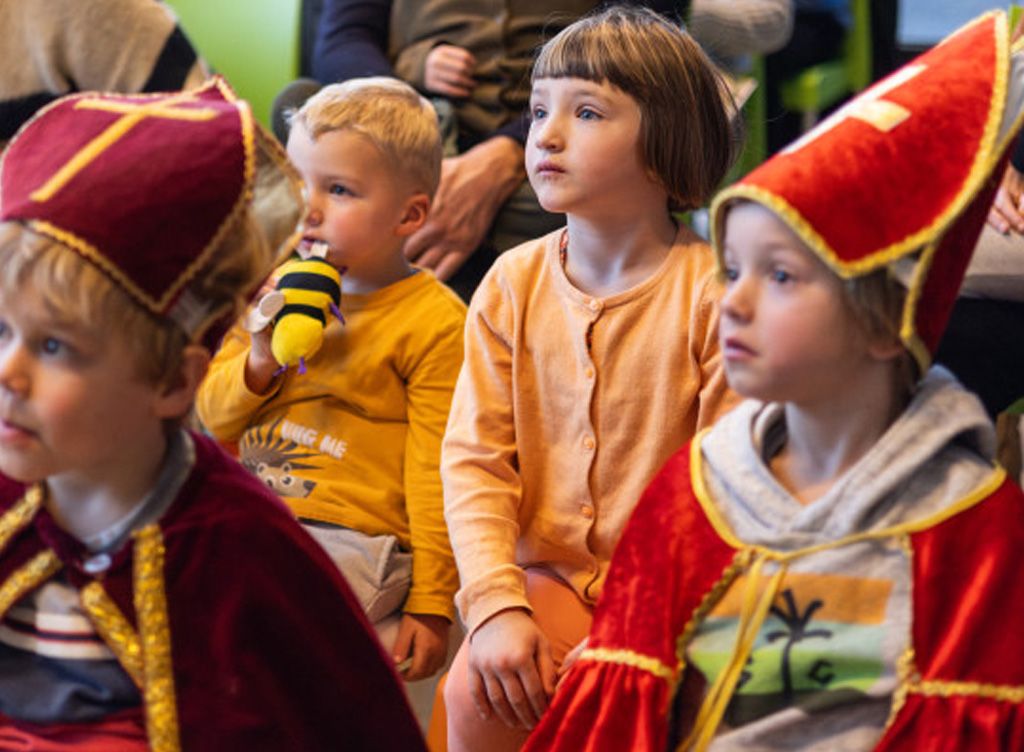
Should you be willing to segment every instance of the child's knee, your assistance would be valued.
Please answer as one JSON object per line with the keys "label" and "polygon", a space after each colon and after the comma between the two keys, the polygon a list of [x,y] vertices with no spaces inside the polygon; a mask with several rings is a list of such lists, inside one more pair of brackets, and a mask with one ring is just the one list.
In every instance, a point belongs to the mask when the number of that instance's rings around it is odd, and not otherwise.
{"label": "child's knee", "polygon": [[466,711],[476,712],[469,692],[468,677],[468,663],[462,652],[468,649],[468,644],[464,643],[461,647],[448,673],[443,690],[443,697],[450,727],[456,717],[461,718]]}

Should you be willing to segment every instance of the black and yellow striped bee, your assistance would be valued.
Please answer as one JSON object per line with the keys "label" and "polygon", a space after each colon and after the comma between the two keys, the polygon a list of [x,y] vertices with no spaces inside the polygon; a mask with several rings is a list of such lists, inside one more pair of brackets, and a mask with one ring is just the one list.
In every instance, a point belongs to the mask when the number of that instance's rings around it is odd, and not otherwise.
{"label": "black and yellow striped bee", "polygon": [[327,324],[327,314],[331,313],[344,323],[339,307],[341,294],[341,277],[339,271],[324,259],[315,257],[305,259],[295,256],[280,268],[281,275],[275,289],[282,298],[280,307],[274,317],[274,327],[271,339],[271,349],[274,357],[283,369],[296,365],[299,373],[305,373],[305,363],[322,346],[324,329]]}

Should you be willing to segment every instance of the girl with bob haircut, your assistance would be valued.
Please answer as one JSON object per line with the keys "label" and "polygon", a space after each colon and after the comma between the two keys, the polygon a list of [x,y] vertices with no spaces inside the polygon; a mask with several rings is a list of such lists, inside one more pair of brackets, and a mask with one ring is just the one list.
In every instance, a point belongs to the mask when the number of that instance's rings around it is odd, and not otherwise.
{"label": "girl with bob haircut", "polygon": [[669,454],[733,404],[722,374],[716,332],[719,289],[710,248],[672,215],[704,204],[725,174],[735,153],[725,87],[707,57],[683,30],[650,10],[619,6],[572,23],[543,47],[533,73],[526,164],[532,186],[545,210],[566,214],[566,227],[503,254],[473,297],[467,321],[465,361],[457,384],[442,455],[446,516],[463,586],[455,599],[469,633],[454,662],[445,689],[450,749],[518,750],[548,704],[564,656],[586,636],[613,550],[643,488]]}

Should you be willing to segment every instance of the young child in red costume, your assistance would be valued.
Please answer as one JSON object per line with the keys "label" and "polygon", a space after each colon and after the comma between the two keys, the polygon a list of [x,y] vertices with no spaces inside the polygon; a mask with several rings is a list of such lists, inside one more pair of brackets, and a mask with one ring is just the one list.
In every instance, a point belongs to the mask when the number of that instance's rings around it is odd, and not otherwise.
{"label": "young child in red costume", "polygon": [[44,750],[221,750],[424,749],[397,680],[339,572],[271,492],[208,439],[180,427],[220,335],[272,266],[277,249],[294,230],[302,210],[299,182],[280,149],[224,83],[216,79],[195,90],[165,95],[80,94],[57,101],[37,115],[12,141],[0,164],[0,679],[0,748]]}
{"label": "young child in red costume", "polygon": [[928,368],[982,224],[1021,116],[1022,69],[1002,13],[987,13],[862,96],[716,199],[712,207],[714,245],[728,288],[721,305],[720,337],[730,385],[749,399],[671,459],[647,489],[616,552],[588,642],[526,750],[1004,750],[1024,747],[1024,665],[1020,660],[1024,630],[1024,496],[993,461],[994,433],[978,400],[941,368]]}

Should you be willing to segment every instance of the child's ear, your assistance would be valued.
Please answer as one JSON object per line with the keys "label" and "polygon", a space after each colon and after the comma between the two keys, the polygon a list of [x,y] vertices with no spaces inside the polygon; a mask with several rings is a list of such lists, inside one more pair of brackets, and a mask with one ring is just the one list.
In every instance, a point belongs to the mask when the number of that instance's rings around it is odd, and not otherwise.
{"label": "child's ear", "polygon": [[892,360],[897,358],[903,354],[905,349],[903,344],[897,337],[881,337],[880,336],[872,339],[868,346],[868,353],[877,360],[882,361]]}
{"label": "child's ear", "polygon": [[431,201],[429,196],[424,193],[415,193],[407,199],[401,219],[395,229],[395,233],[400,237],[408,237],[421,228],[425,222],[429,213]]}
{"label": "child's ear", "polygon": [[211,361],[211,353],[204,347],[196,343],[185,346],[182,356],[179,371],[173,379],[161,387],[155,401],[156,417],[163,419],[174,419],[184,417],[191,408],[197,391]]}

